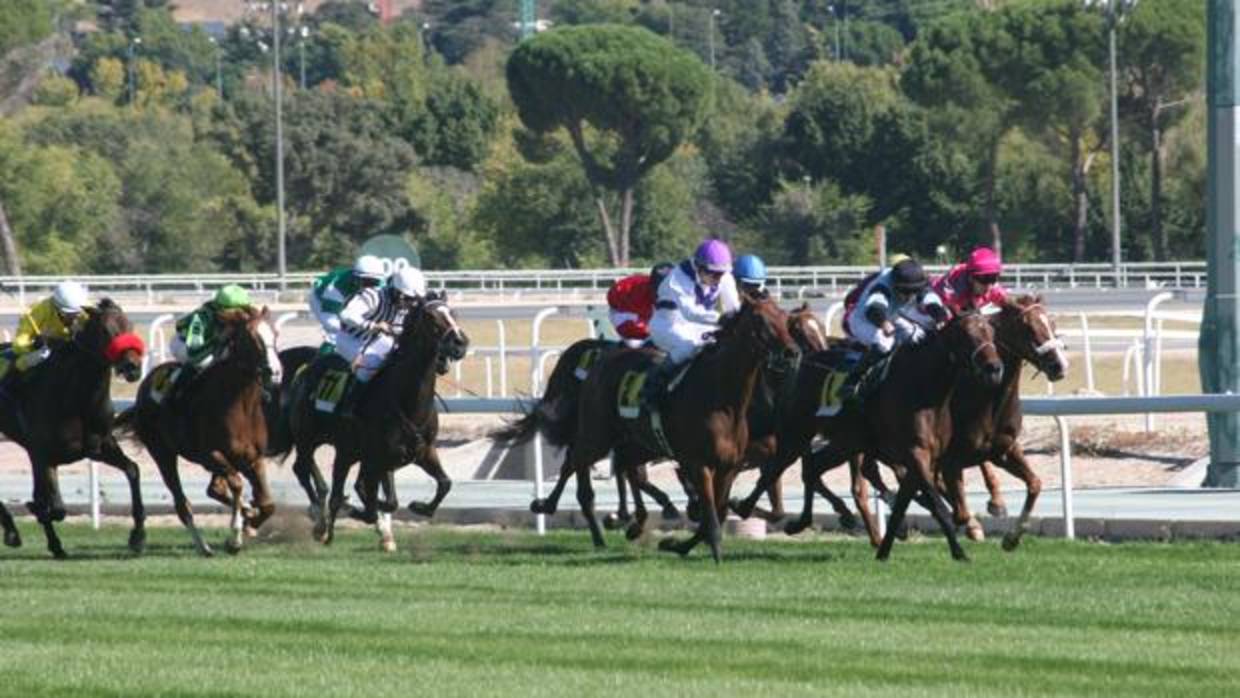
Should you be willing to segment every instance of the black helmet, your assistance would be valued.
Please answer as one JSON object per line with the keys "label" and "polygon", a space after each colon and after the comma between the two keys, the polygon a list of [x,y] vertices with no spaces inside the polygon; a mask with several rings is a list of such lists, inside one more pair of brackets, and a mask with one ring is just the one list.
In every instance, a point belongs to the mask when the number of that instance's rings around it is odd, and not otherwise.
{"label": "black helmet", "polygon": [[669,274],[674,267],[673,263],[665,262],[660,262],[653,266],[650,273],[651,284],[657,288],[665,277]]}
{"label": "black helmet", "polygon": [[902,293],[916,293],[924,289],[928,285],[928,280],[924,270],[919,263],[912,259],[905,259],[896,264],[892,269],[892,280],[895,290]]}

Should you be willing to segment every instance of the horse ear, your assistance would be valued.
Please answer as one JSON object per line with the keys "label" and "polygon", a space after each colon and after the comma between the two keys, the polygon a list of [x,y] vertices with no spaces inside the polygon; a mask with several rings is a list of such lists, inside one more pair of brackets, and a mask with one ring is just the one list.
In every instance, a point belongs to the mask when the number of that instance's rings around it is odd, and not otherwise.
{"label": "horse ear", "polygon": [[269,319],[270,315],[270,310],[267,305],[263,305],[259,313],[258,317],[264,320]]}

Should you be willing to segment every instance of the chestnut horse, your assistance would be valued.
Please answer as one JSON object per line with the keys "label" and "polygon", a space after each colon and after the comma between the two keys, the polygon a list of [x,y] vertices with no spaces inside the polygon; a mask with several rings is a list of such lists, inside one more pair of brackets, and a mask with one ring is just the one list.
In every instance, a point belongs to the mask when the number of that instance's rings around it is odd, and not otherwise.
{"label": "chestnut horse", "polygon": [[[387,364],[364,386],[353,386],[366,391],[357,402],[355,417],[341,417],[315,408],[315,393],[322,373],[334,365],[344,365],[337,357],[324,357],[314,362],[293,381],[288,400],[288,421],[296,454],[295,470],[318,470],[312,459],[317,448],[328,443],[335,448],[330,495],[316,525],[315,535],[326,544],[333,540],[335,521],[344,502],[346,479],[354,463],[361,463],[359,476],[365,520],[380,522],[381,544],[386,551],[396,548],[386,517],[378,517],[378,510],[390,514],[397,506],[393,484],[393,472],[413,461],[436,481],[436,492],[430,502],[410,502],[412,513],[430,518],[451,488],[451,481],[441,466],[435,444],[438,431],[438,414],[434,404],[436,377],[449,360],[460,360],[468,351],[468,338],[458,325],[447,302],[434,293],[410,310]],[[376,490],[382,480],[388,499],[379,503]]]}
{"label": "chestnut horse", "polygon": [[[227,545],[231,553],[242,549],[245,528],[257,529],[276,509],[267,483],[264,456],[267,449],[268,433],[264,407],[264,383],[273,370],[276,334],[265,309],[234,309],[218,311],[218,348],[215,359],[176,396],[176,406],[154,396],[163,390],[176,363],[165,363],[153,369],[140,386],[134,407],[117,416],[118,425],[135,434],[152,456],[173,498],[179,520],[189,531],[197,549],[204,557],[214,554],[196,526],[178,474],[178,455],[201,465],[213,475],[206,494],[231,508],[233,534]],[[243,505],[243,478],[252,485],[255,510]]]}
{"label": "chestnut horse", "polygon": [[[143,344],[120,306],[105,297],[94,307],[83,308],[88,320],[70,341],[59,344],[44,362],[7,381],[0,410],[0,431],[26,450],[32,463],[33,496],[27,507],[43,527],[49,551],[57,558],[67,557],[53,524],[67,514],[59,491],[57,467],[87,458],[108,464],[124,472],[130,487],[133,524],[128,543],[132,552],[141,553],[145,546],[144,508],[140,490],[138,466],[123,453],[112,433],[114,410],[110,394],[113,370],[132,383],[140,377]],[[22,541],[10,515],[0,505],[0,524],[4,529],[6,546],[19,547]]]}
{"label": "chestnut horse", "polygon": [[1003,549],[1011,551],[1018,546],[1041,490],[1041,482],[1026,460],[1019,440],[1022,424],[1020,381],[1024,362],[1028,362],[1054,382],[1064,378],[1068,368],[1068,361],[1054,324],[1041,298],[1036,296],[1023,296],[1006,301],[990,318],[995,330],[995,341],[1004,364],[1003,381],[996,387],[968,384],[957,391],[952,407],[955,430],[949,447],[941,460],[942,480],[954,505],[956,524],[964,525],[974,521],[967,507],[962,481],[964,469],[990,460],[1025,483],[1026,499],[1017,523],[1003,538]]}
{"label": "chestnut horse", "polygon": [[[891,527],[879,547],[879,559],[885,559],[908,502],[916,493],[923,493],[935,518],[946,535],[954,559],[968,559],[956,537],[950,514],[934,486],[936,464],[950,443],[953,428],[951,402],[961,383],[970,379],[997,386],[1004,369],[994,342],[994,328],[982,315],[974,313],[959,316],[920,345],[901,347],[892,357],[883,382],[860,401],[848,403],[835,416],[815,417],[819,402],[817,390],[802,391],[790,430],[795,436],[786,440],[790,447],[809,442],[815,431],[828,439],[828,445],[803,460],[804,506],[798,526],[811,521],[815,485],[827,470],[860,454],[874,454],[885,462],[899,465],[901,484],[893,510]],[[781,472],[784,458],[773,461],[771,467],[765,468],[755,489],[745,500],[734,505],[742,515]],[[804,360],[809,375],[804,384],[822,386],[829,368],[822,355]],[[872,537],[877,526],[863,495],[856,501]],[[853,471],[854,493],[859,492],[860,473]]]}
{"label": "chestnut horse", "polygon": [[[663,438],[654,429],[645,408],[640,419],[621,419],[617,398],[622,384],[631,373],[649,371],[655,357],[644,351],[617,351],[602,356],[581,387],[575,410],[521,420],[494,435],[500,440],[528,439],[544,420],[549,438],[571,429],[560,479],[547,500],[535,500],[530,507],[536,513],[554,513],[567,479],[565,473],[576,473],[578,499],[596,547],[605,544],[594,510],[594,494],[589,475],[590,466],[610,451],[615,451],[615,465],[630,474],[637,466],[662,457],[676,460],[684,470],[688,482],[703,500],[701,521],[695,533],[686,541],[663,540],[659,548],[686,555],[705,538],[716,561],[721,559],[721,523],[728,492],[744,456],[749,440],[747,413],[760,373],[770,360],[790,362],[799,357],[799,351],[787,328],[787,315],[764,293],[744,297],[741,310],[724,320],[715,342],[693,361],[671,394],[664,397],[659,411]],[[659,444],[663,439],[670,452]]]}

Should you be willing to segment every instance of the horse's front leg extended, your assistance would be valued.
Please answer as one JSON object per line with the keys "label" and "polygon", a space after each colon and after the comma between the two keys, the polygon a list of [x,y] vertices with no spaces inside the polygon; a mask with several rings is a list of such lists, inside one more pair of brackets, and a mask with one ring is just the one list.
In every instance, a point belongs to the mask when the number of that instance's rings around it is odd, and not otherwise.
{"label": "horse's front leg extended", "polygon": [[140,554],[144,551],[146,538],[144,525],[145,519],[145,510],[141,493],[139,467],[121,450],[114,437],[108,436],[103,442],[98,456],[99,460],[120,470],[125,476],[129,485],[131,497],[131,509],[133,524],[127,545],[133,553]]}
{"label": "horse's front leg extended", "polygon": [[443,500],[452,489],[452,481],[443,468],[436,447],[432,444],[425,448],[423,459],[417,463],[425,472],[435,480],[436,490],[432,499],[427,503],[411,502],[409,508],[416,515],[428,517],[432,517]]}

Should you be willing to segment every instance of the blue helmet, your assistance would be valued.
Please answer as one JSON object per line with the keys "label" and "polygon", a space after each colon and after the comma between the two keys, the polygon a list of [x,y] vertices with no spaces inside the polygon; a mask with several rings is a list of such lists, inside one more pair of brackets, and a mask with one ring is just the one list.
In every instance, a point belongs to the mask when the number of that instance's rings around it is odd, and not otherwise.
{"label": "blue helmet", "polygon": [[763,285],[768,277],[765,263],[757,255],[747,254],[739,257],[736,262],[733,273],[738,281],[745,284],[758,285]]}

